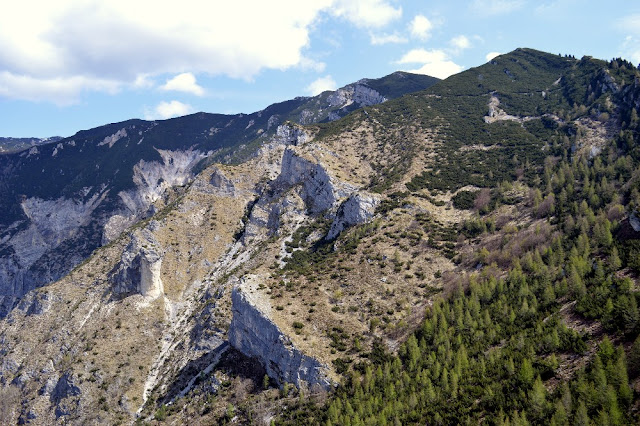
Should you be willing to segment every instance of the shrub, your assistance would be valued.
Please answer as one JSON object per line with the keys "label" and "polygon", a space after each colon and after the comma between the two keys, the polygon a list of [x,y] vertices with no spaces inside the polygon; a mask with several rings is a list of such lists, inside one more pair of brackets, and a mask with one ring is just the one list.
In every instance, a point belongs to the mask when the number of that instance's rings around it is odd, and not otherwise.
{"label": "shrub", "polygon": [[454,207],[458,209],[470,209],[474,207],[474,202],[477,195],[477,191],[472,191],[462,190],[457,193],[452,199]]}

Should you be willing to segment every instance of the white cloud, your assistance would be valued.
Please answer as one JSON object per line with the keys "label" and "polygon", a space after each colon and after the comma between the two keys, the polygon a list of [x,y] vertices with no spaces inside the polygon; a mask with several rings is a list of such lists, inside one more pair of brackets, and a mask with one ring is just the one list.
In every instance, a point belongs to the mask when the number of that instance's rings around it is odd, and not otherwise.
{"label": "white cloud", "polygon": [[333,10],[330,12],[335,16],[345,18],[358,27],[371,28],[378,28],[383,27],[402,16],[402,9],[393,7],[386,0],[336,0]]}
{"label": "white cloud", "polygon": [[474,0],[471,6],[472,10],[481,16],[485,17],[506,14],[521,8],[525,5],[525,0]]}
{"label": "white cloud", "polygon": [[428,63],[424,64],[421,68],[407,70],[407,72],[418,74],[423,74],[442,79],[444,79],[450,76],[458,73],[462,71],[463,67],[453,62],[454,61],[447,60],[447,61]]}
{"label": "white cloud", "polygon": [[205,92],[203,88],[197,84],[195,76],[191,73],[182,73],[170,79],[161,87],[162,90],[167,91],[178,91],[192,94],[198,96],[203,96]]}
{"label": "white cloud", "polygon": [[443,79],[449,76],[457,73],[463,70],[463,67],[453,62],[445,51],[436,49],[429,50],[421,49],[413,49],[405,54],[397,63],[400,64],[423,64],[419,68],[406,70],[413,73],[425,74]]}
{"label": "white cloud", "polygon": [[450,43],[456,51],[460,51],[468,48],[472,46],[470,41],[466,36],[462,35],[459,35],[451,39]]}
{"label": "white cloud", "polygon": [[397,63],[402,64],[410,64],[430,62],[434,62],[446,60],[449,56],[442,50],[437,50],[413,49],[405,54]]}
{"label": "white cloud", "polygon": [[319,61],[306,57],[302,57],[298,65],[301,69],[306,70],[312,70],[319,73],[324,71],[326,67],[326,63]]}
{"label": "white cloud", "polygon": [[620,48],[620,56],[628,60],[637,65],[640,64],[640,38],[632,36],[627,36],[623,42]]}
{"label": "white cloud", "polygon": [[396,33],[388,34],[383,33],[378,35],[371,33],[370,36],[370,41],[372,45],[396,44],[404,43],[408,42],[408,39]]}
{"label": "white cloud", "polygon": [[[31,80],[37,85],[51,86],[53,81],[82,81],[80,90],[69,90],[66,99],[74,98],[83,90],[104,90],[105,81],[127,88],[146,87],[150,77],[166,74],[179,74],[188,71],[195,74],[226,75],[235,78],[250,79],[264,69],[282,70],[298,66],[307,67],[310,63],[302,53],[309,47],[310,31],[319,19],[343,19],[360,28],[380,28],[401,17],[403,9],[392,6],[393,0],[271,0],[250,0],[239,2],[204,2],[200,0],[183,0],[179,2],[159,2],[155,0],[60,0],[46,2],[41,0],[23,0],[3,9],[0,15],[0,71]],[[2,84],[2,96],[21,99],[53,101],[50,91],[44,91],[42,97],[24,85]],[[311,67],[322,70],[321,62]]]}
{"label": "white cloud", "polygon": [[432,22],[429,19],[422,15],[416,15],[413,19],[409,25],[410,31],[413,37],[423,40],[427,40],[431,36],[431,32],[434,26]]}
{"label": "white cloud", "polygon": [[625,31],[633,34],[640,35],[640,14],[632,14],[634,15],[629,15],[622,18],[618,20],[618,26]]}
{"label": "white cloud", "polygon": [[150,88],[154,86],[154,82],[153,81],[148,74],[140,74],[138,75],[137,75],[133,83],[133,87],[139,89],[146,89]]}
{"label": "white cloud", "polygon": [[59,106],[66,106],[79,103],[81,92],[89,90],[112,94],[119,92],[123,85],[117,81],[79,76],[44,78],[37,78],[27,75],[20,75],[5,71],[0,71],[0,97],[38,102],[45,101],[53,103]]}
{"label": "white cloud", "polygon": [[328,90],[334,90],[337,88],[337,84],[333,78],[329,75],[325,76],[317,79],[310,84],[305,88],[306,91],[309,95],[314,96]]}
{"label": "white cloud", "polygon": [[156,107],[151,110],[145,109],[145,119],[149,120],[162,119],[166,119],[189,114],[195,111],[192,106],[176,100],[160,102]]}
{"label": "white cloud", "polygon": [[503,53],[497,52],[488,52],[485,57],[487,61],[490,61],[496,57],[502,54]]}

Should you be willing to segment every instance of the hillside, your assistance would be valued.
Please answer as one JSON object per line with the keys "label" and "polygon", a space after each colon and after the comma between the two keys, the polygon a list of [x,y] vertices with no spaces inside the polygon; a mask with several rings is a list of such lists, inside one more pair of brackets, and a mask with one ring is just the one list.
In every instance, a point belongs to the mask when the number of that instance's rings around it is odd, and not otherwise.
{"label": "hillside", "polygon": [[[179,187],[167,188],[167,199],[55,283],[31,292],[0,322],[2,422],[56,423],[317,424],[637,424],[640,385],[639,240],[638,202],[640,74],[628,61],[565,57],[520,48],[412,94],[361,108],[335,121],[285,126],[250,156],[238,155],[226,164],[198,164],[202,171]],[[191,121],[180,133],[200,131]],[[117,147],[121,139],[107,138],[103,144]],[[117,133],[118,124],[95,137]]]}
{"label": "hillside", "polygon": [[0,316],[6,315],[26,292],[59,279],[92,253],[98,247],[112,240],[137,221],[146,218],[173,201],[176,189],[190,182],[195,174],[214,162],[236,162],[252,157],[260,147],[275,137],[284,140],[295,136],[295,129],[286,123],[311,123],[336,119],[362,106],[383,102],[411,91],[428,87],[438,80],[431,77],[398,72],[379,79],[366,79],[314,97],[302,97],[272,105],[256,113],[229,115],[200,113],[163,121],[130,120],[79,132],[73,136],[43,145],[35,145],[19,152],[0,155],[0,254]]}

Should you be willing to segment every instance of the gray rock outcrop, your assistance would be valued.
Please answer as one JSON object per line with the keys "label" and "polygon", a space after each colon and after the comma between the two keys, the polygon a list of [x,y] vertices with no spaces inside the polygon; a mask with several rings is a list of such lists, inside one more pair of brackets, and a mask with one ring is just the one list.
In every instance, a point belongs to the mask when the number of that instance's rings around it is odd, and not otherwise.
{"label": "gray rock outcrop", "polygon": [[220,196],[234,196],[235,192],[235,188],[233,182],[228,178],[219,170],[215,169],[212,173],[209,182],[213,188],[213,192]]}
{"label": "gray rock outcrop", "polygon": [[126,229],[138,220],[142,218],[152,204],[163,196],[169,188],[184,185],[191,181],[194,177],[192,170],[198,162],[207,156],[207,154],[197,150],[176,151],[156,149],[163,162],[140,160],[133,168],[133,181],[135,188],[117,193],[121,203],[124,208],[112,215],[104,226],[103,239],[102,243],[105,244],[117,237]]}
{"label": "gray rock outcrop", "polygon": [[[46,200],[35,197],[23,199],[20,206],[25,219],[12,224],[0,234],[0,249],[5,255],[0,258],[0,317],[4,317],[26,293],[48,282],[56,280],[82,260],[81,250],[88,239],[85,235],[94,216],[94,212],[106,196],[108,191],[98,191],[91,196],[87,195],[88,189],[84,189],[74,198],[61,197],[54,200]],[[75,246],[76,253],[60,254],[69,242],[80,240]]]}
{"label": "gray rock outcrop", "polygon": [[303,129],[297,126],[290,124],[285,124],[277,126],[276,134],[273,140],[277,143],[285,145],[292,145],[299,146],[307,142],[310,138],[307,132]]}
{"label": "gray rock outcrop", "polygon": [[58,380],[55,386],[51,392],[50,397],[51,402],[57,404],[64,399],[71,396],[75,396],[80,395],[81,391],[79,387],[75,385],[73,379],[69,373],[64,373]]}
{"label": "gray rock outcrop", "polygon": [[328,97],[327,101],[331,107],[336,107],[345,108],[355,103],[358,107],[369,106],[385,102],[387,99],[375,90],[364,84],[356,83],[337,90]]}
{"label": "gray rock outcrop", "polygon": [[162,262],[163,251],[149,230],[146,229],[133,235],[130,242],[122,254],[121,260],[111,273],[111,281],[114,287],[115,293],[138,293],[145,297],[152,298],[156,298],[164,295],[164,289],[160,274]]}
{"label": "gray rock outcrop", "polygon": [[326,238],[329,240],[336,238],[342,231],[351,226],[364,223],[371,219],[374,215],[375,209],[380,202],[379,198],[362,193],[358,193],[351,196],[340,205]]}
{"label": "gray rock outcrop", "polygon": [[317,214],[333,206],[339,194],[330,176],[320,163],[315,163],[297,154],[291,149],[286,149],[283,155],[281,173],[273,184],[277,188],[289,188],[295,185],[301,185],[302,187],[300,194],[311,214]]}
{"label": "gray rock outcrop", "polygon": [[353,101],[360,106],[369,106],[374,105],[385,102],[387,99],[375,90],[365,85],[360,84],[356,84],[354,89],[353,96]]}
{"label": "gray rock outcrop", "polygon": [[305,355],[296,348],[291,341],[268,316],[266,307],[251,294],[243,290],[242,285],[235,287],[232,292],[233,315],[228,334],[229,343],[235,348],[247,356],[257,358],[264,366],[268,375],[280,384],[292,383],[299,387],[304,383],[309,386],[319,385],[326,389],[330,387],[331,383],[326,374],[328,368],[317,360]]}
{"label": "gray rock outcrop", "polygon": [[49,398],[51,402],[55,407],[54,411],[56,418],[67,416],[73,413],[78,409],[79,403],[79,397],[81,394],[81,389],[75,384],[72,376],[68,373],[64,373],[58,380],[55,386],[51,392]]}

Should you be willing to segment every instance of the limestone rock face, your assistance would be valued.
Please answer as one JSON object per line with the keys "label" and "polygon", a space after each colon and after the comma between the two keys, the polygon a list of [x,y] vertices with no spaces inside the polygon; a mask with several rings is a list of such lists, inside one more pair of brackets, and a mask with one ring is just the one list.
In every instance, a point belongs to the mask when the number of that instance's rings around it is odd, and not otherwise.
{"label": "limestone rock face", "polygon": [[50,309],[55,297],[48,292],[44,291],[40,292],[30,292],[23,298],[17,306],[17,308],[23,311],[27,315],[40,315],[46,312]]}
{"label": "limestone rock face", "polygon": [[[165,195],[167,188],[184,185],[193,179],[193,167],[208,154],[196,150],[176,151],[156,149],[162,161],[149,161],[141,160],[133,167],[133,188],[113,195],[107,183],[97,187],[82,188],[72,195],[51,199],[34,197],[24,198],[20,204],[24,220],[17,221],[4,229],[0,228],[0,252],[4,253],[0,260],[0,318],[4,317],[29,291],[50,283],[62,277],[83,260],[98,246],[112,241],[136,221],[151,216],[154,212],[154,202]],[[122,130],[106,138],[103,143],[110,146],[126,136],[126,132]],[[150,263],[149,272],[158,267]]]}
{"label": "limestone rock face", "polygon": [[337,90],[327,98],[330,106],[345,108],[354,103],[359,107],[375,105],[386,101],[387,99],[378,92],[364,84],[356,83]]}
{"label": "limestone rock face", "polygon": [[356,84],[354,89],[353,96],[353,101],[360,106],[369,106],[374,105],[385,102],[387,99],[378,92],[370,87],[360,84]]}
{"label": "limestone rock face", "polygon": [[328,240],[334,239],[345,229],[353,225],[365,223],[373,217],[376,207],[380,202],[379,198],[372,195],[368,195],[363,193],[356,193],[343,202],[339,207],[334,220],[327,235]]}
{"label": "limestone rock face", "polygon": [[283,125],[279,125],[276,131],[275,142],[285,145],[293,145],[298,146],[303,144],[309,140],[309,136],[306,131],[296,126],[287,124]]}
{"label": "limestone rock face", "polygon": [[269,306],[267,300],[258,300],[241,284],[232,290],[233,315],[228,334],[229,343],[235,348],[247,356],[257,358],[264,366],[268,375],[280,384],[292,383],[299,387],[304,383],[309,386],[319,385],[327,389],[332,385],[326,375],[327,367],[315,359],[303,354],[293,345],[291,341],[268,316]]}
{"label": "limestone rock face", "polygon": [[301,196],[311,214],[317,214],[331,207],[336,200],[336,195],[333,181],[327,172],[320,163],[315,163],[298,155],[292,149],[287,149],[284,153],[282,161],[282,167],[280,175],[274,183],[276,187],[285,188],[300,184],[302,187]]}
{"label": "limestone rock face", "polygon": [[[285,147],[280,162],[280,171],[276,178],[269,182],[258,194],[257,200],[249,206],[249,216],[245,229],[243,242],[246,244],[261,235],[266,236],[276,235],[282,231],[282,225],[287,223],[294,228],[311,216],[323,215],[330,217],[335,214],[340,201],[355,193],[357,188],[332,176],[323,163],[317,157],[321,154],[317,151],[291,146]],[[364,220],[353,219],[348,215],[353,224],[360,223]]]}
{"label": "limestone rock face", "polygon": [[[163,251],[148,228],[133,235],[129,244],[123,253],[121,260],[111,273],[111,279],[115,293],[138,293],[145,297],[152,298],[156,298],[163,295],[164,289],[160,274]],[[153,223],[149,228],[153,229]]]}
{"label": "limestone rock face", "polygon": [[213,188],[213,192],[221,196],[233,196],[235,193],[235,188],[233,182],[224,175],[220,170],[216,169],[212,174],[209,182]]}
{"label": "limestone rock face", "polygon": [[249,218],[245,228],[244,243],[260,235],[273,235],[278,232],[283,222],[300,223],[309,215],[315,216],[329,211],[333,212],[337,206],[338,201],[351,193],[356,189],[349,185],[334,178],[328,173],[323,164],[296,147],[286,147],[282,155],[280,173],[262,190],[256,202],[249,206]]}
{"label": "limestone rock face", "polygon": [[78,396],[81,392],[79,387],[75,385],[72,378],[69,374],[65,373],[58,380],[55,386],[51,391],[50,400],[57,404],[62,400],[71,396]]}
{"label": "limestone rock face", "polygon": [[[0,258],[0,317],[4,316],[26,293],[40,286],[45,282],[57,280],[83,259],[78,252],[59,255],[58,250],[70,241],[76,239],[87,240],[82,233],[92,219],[95,210],[107,195],[105,190],[85,199],[81,192],[76,199],[61,197],[54,200],[46,200],[35,197],[24,199],[21,204],[22,211],[27,219],[23,222],[17,222],[0,234],[0,249],[10,254]],[[81,248],[82,244],[78,243],[77,248]]]}
{"label": "limestone rock face", "polygon": [[152,204],[163,196],[169,188],[184,185],[193,179],[192,170],[199,161],[208,155],[198,150],[175,151],[156,149],[163,162],[140,160],[133,168],[133,181],[136,188],[118,193],[123,209],[112,215],[105,225],[102,244],[106,244],[118,236],[126,229],[138,220],[142,219]]}
{"label": "limestone rock face", "polygon": [[75,384],[71,375],[65,372],[58,380],[50,395],[50,401],[55,407],[55,416],[58,418],[69,415],[77,410],[79,403],[79,397],[81,394],[81,389]]}

